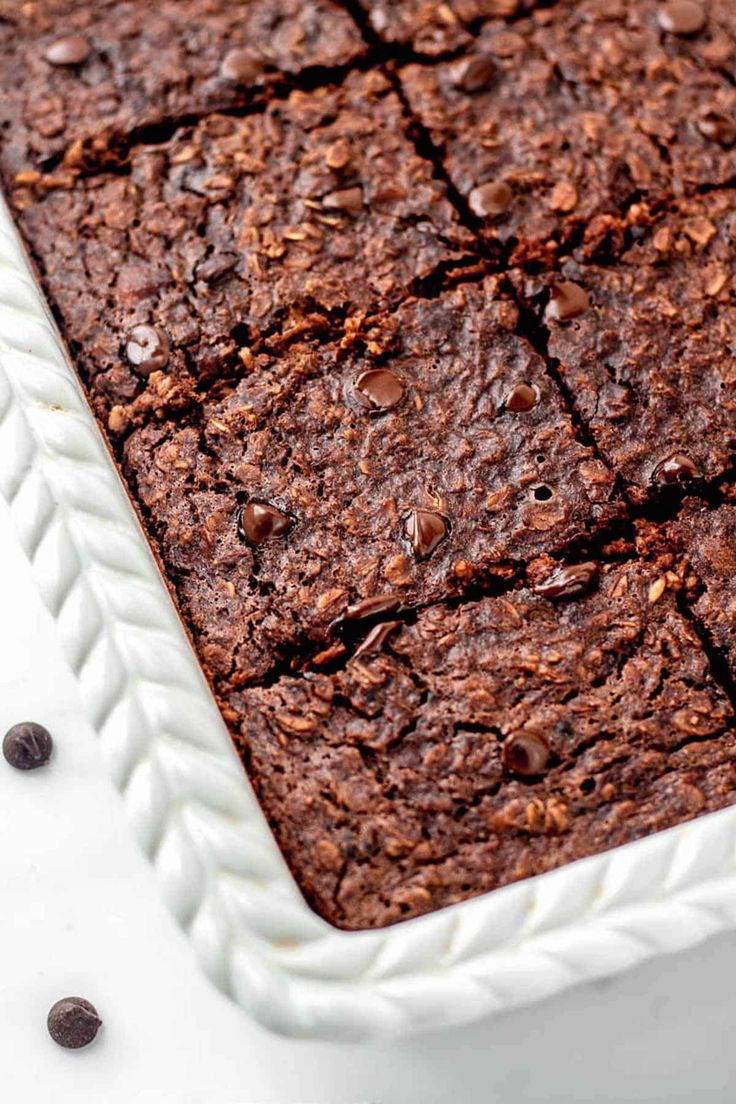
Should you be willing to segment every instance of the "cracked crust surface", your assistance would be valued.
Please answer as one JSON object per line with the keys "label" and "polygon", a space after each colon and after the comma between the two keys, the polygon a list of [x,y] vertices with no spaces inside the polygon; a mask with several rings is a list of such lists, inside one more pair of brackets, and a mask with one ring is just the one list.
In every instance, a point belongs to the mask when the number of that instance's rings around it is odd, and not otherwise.
{"label": "cracked crust surface", "polygon": [[214,114],[193,128],[184,128],[162,146],[142,145],[132,150],[129,173],[103,173],[43,196],[26,188],[14,194],[21,227],[39,262],[45,287],[63,319],[65,331],[98,412],[106,420],[113,405],[128,402],[136,392],[139,374],[126,360],[124,349],[131,330],[138,324],[155,324],[167,330],[174,374],[208,382],[239,362],[239,351],[269,332],[309,324],[311,316],[378,308],[398,301],[412,286],[473,251],[473,238],[460,224],[429,164],[419,158],[407,138],[399,100],[381,73],[353,73],[340,88],[329,87],[275,101],[263,112],[236,119]]}
{"label": "cracked crust surface", "polygon": [[[230,697],[229,705],[240,726],[239,742],[288,861],[319,912],[347,928],[381,925],[424,912],[631,840],[733,802],[736,795],[736,737],[729,729],[733,710],[712,678],[697,635],[677,611],[671,590],[659,591],[656,570],[629,563],[606,570],[595,593],[559,604],[524,590],[452,609],[440,606],[421,611],[413,624],[396,626],[379,653],[354,657],[336,674],[283,680]],[[513,773],[505,746],[518,740],[545,741],[548,759],[534,779]]]}
{"label": "cracked crust surface", "polygon": [[[7,179],[14,173],[37,169],[44,161],[67,153],[66,169],[115,156],[114,145],[134,130],[173,118],[246,103],[249,90],[263,85],[277,73],[297,74],[310,67],[344,65],[364,52],[361,36],[347,13],[331,0],[161,0],[153,6],[141,0],[96,0],[93,4],[72,0],[0,0],[0,126],[6,127],[0,162]],[[48,58],[82,58],[77,64],[55,63]],[[88,46],[75,49],[72,40],[81,38]]]}
{"label": "cracked crust surface", "polygon": [[734,66],[736,43],[727,4],[713,5],[706,33],[692,38],[663,34],[657,18],[662,4],[563,0],[508,25],[498,20],[486,24],[467,55],[434,66],[408,65],[399,74],[412,110],[428,130],[452,182],[466,200],[487,239],[515,245],[517,259],[553,257],[557,248],[577,246],[586,257],[602,249],[615,253],[624,227],[647,216],[642,204],[696,185],[724,183],[736,175],[736,132],[731,123],[736,113],[736,87],[724,66]]}
{"label": "cracked crust surface", "polygon": [[[0,1],[0,169],[97,416],[107,431],[199,654],[288,861],[313,905],[346,929],[389,924],[648,834],[736,801],[733,506],[710,484],[731,462],[736,441],[733,295],[736,72],[733,0],[564,0],[539,6],[514,0],[362,0],[366,44],[352,18],[359,0],[166,0],[144,14],[139,0],[85,4],[70,0]],[[703,495],[664,522],[686,483]]]}
{"label": "cracked crust surface", "polygon": [[[562,266],[561,280],[582,288],[588,304],[571,318],[557,318],[548,300],[542,311],[549,333],[549,354],[558,359],[560,375],[606,461],[631,484],[633,493],[641,499],[652,484],[697,476],[712,480],[725,470],[736,447],[736,360],[732,337],[736,323],[734,280],[736,273],[736,192],[724,191],[681,202],[613,266],[582,265],[571,260]],[[680,457],[683,472],[666,474],[662,467],[671,457]],[[553,289],[560,278],[551,279]]]}
{"label": "cracked crust surface", "polygon": [[[495,278],[427,300],[412,300],[358,332],[349,343],[294,347],[277,360],[264,357],[222,396],[202,397],[199,418],[159,423],[164,404],[148,398],[163,386],[159,377],[121,415],[132,427],[123,445],[123,464],[161,548],[161,555],[213,675],[251,682],[302,641],[317,650],[334,645],[331,624],[357,603],[382,597],[405,608],[436,601],[489,578],[510,575],[514,562],[583,542],[618,514],[612,475],[574,435],[572,423],[539,355],[515,332],[518,310],[499,290]],[[257,545],[238,534],[238,513],[247,503],[266,504],[292,521],[288,532]],[[382,399],[387,386],[390,409],[367,405],[365,387]]]}

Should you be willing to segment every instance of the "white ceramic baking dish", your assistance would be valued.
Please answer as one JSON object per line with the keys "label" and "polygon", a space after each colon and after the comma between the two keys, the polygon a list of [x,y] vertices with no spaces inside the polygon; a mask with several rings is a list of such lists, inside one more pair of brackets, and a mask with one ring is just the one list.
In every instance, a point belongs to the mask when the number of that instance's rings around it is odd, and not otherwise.
{"label": "white ceramic baking dish", "polygon": [[0,484],[45,602],[56,619],[64,652],[76,675],[114,780],[122,793],[135,834],[154,867],[165,898],[212,981],[265,1025],[293,1036],[360,1038],[444,1027],[544,997],[573,984],[629,968],[654,955],[679,950],[736,924],[736,808],[729,809],[559,870],[378,932],[341,933],[316,916],[300,896],[256,801],[32,273],[6,207],[0,202]]}

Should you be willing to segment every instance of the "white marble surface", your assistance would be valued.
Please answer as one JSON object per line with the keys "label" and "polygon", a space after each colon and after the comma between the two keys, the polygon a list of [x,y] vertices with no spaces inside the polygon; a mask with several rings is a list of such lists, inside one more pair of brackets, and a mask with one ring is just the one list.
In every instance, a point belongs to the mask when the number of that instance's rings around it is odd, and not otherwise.
{"label": "white marble surface", "polygon": [[[481,1104],[554,1101],[732,1102],[736,1086],[733,1034],[736,1021],[736,935],[723,936],[686,955],[660,960],[629,974],[457,1032],[390,1045],[342,1046],[288,1041],[269,1036],[228,1003],[200,976],[186,944],[159,901],[152,875],[130,839],[120,800],[107,778],[73,682],[60,657],[51,621],[34,592],[30,572],[11,533],[5,506],[0,507],[0,732],[23,718],[44,722],[54,732],[58,751],[48,770],[21,775],[0,762],[0,1097],[14,1104],[243,1104]],[[106,1024],[92,1048],[78,1053],[60,1051],[45,1034],[46,1010],[59,996],[84,995],[96,1004]]]}

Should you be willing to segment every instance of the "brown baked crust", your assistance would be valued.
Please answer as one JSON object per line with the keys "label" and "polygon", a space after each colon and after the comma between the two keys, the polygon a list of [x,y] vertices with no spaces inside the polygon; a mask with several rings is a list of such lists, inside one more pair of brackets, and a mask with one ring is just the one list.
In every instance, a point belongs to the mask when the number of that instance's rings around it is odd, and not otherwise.
{"label": "brown baked crust", "polygon": [[736,365],[730,350],[736,319],[734,234],[736,230],[736,194],[728,189],[680,202],[613,266],[583,265],[570,260],[563,265],[561,274],[546,281],[552,289],[568,280],[583,290],[590,304],[572,319],[557,318],[546,294],[541,297],[540,314],[549,331],[549,353],[559,361],[559,371],[577,408],[608,463],[630,483],[634,497],[641,498],[650,488],[668,480],[661,467],[674,455],[690,460],[694,475],[711,481],[726,469],[736,448]]}
{"label": "brown baked crust", "polygon": [[[334,675],[282,680],[268,689],[253,689],[229,699],[234,716],[241,718],[239,743],[287,859],[318,910],[346,928],[380,925],[427,911],[631,840],[732,802],[736,796],[732,707],[711,676],[696,633],[676,609],[674,592],[658,587],[658,569],[630,564],[607,569],[595,594],[558,604],[524,591],[455,608],[437,606],[421,612],[413,624],[396,627],[379,653],[352,658]],[[530,780],[504,766],[504,746],[519,738],[546,741],[550,761]]]}
{"label": "brown baked crust", "polygon": [[[497,19],[486,24],[468,53],[433,66],[410,64],[399,72],[411,108],[429,132],[452,182],[467,202],[485,237],[515,245],[517,260],[538,259],[575,246],[593,219],[616,217],[625,228],[646,216],[646,205],[701,184],[722,184],[736,176],[736,135],[728,127],[736,112],[736,92],[731,71],[736,50],[732,5],[713,4],[706,31],[693,37],[663,34],[658,18],[662,5],[658,0],[638,3],[562,0],[509,24]],[[609,238],[606,249],[616,248]]]}
{"label": "brown baked crust", "polygon": [[[0,162],[6,178],[68,154],[60,173],[85,163],[109,160],[131,132],[185,116],[248,103],[254,92],[281,74],[299,74],[313,67],[337,67],[355,60],[366,51],[360,35],[347,13],[333,0],[160,0],[154,6],[141,0],[95,0],[94,4],[71,0],[36,0],[32,3],[0,0],[0,126],[6,127]],[[80,64],[54,64],[47,56],[60,44],[81,37],[89,49]],[[66,57],[80,56],[71,49],[67,48]]]}
{"label": "brown baked crust", "polygon": [[170,338],[173,373],[205,384],[242,366],[243,351],[266,335],[319,325],[319,320],[395,303],[444,267],[460,261],[475,248],[428,164],[418,156],[407,136],[400,102],[382,73],[351,73],[342,85],[293,94],[243,118],[212,114],[193,128],[182,128],[164,145],[136,145],[125,174],[101,173],[45,195],[25,187],[14,192],[22,228],[38,260],[46,288],[58,310],[101,417],[135,395],[140,377],[121,354],[132,328],[145,322],[163,326]]}

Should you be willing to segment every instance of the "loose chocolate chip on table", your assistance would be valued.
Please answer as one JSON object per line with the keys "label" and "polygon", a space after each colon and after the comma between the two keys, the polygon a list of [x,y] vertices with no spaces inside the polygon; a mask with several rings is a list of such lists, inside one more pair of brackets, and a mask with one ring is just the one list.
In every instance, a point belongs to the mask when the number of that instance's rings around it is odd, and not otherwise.
{"label": "loose chocolate chip on table", "polygon": [[49,1011],[47,1019],[48,1032],[58,1045],[68,1049],[77,1049],[87,1046],[95,1039],[102,1022],[94,1006],[87,1000],[77,997],[67,997],[56,1002]]}
{"label": "loose chocolate chip on table", "polygon": [[706,15],[702,5],[694,0],[671,0],[663,4],[658,13],[658,21],[661,28],[669,33],[686,36],[695,34],[702,30],[706,22]]}
{"label": "loose chocolate chip on table", "polygon": [[504,767],[516,774],[526,777],[538,776],[544,772],[549,763],[551,752],[548,742],[541,734],[530,731],[521,731],[508,737],[503,743],[501,756]]}
{"label": "loose chocolate chip on table", "polygon": [[480,218],[499,216],[507,211],[514,195],[509,185],[502,181],[490,181],[473,188],[468,197],[469,205],[473,213]]}
{"label": "loose chocolate chip on table", "polygon": [[355,390],[357,397],[362,404],[377,411],[385,411],[394,407],[402,400],[404,393],[404,386],[402,381],[391,371],[387,369],[371,369],[361,374],[355,384]]}
{"label": "loose chocolate chip on table", "polygon": [[448,527],[446,519],[441,515],[434,512],[420,509],[413,509],[405,520],[404,529],[404,535],[411,545],[415,555],[420,559],[427,558],[448,533]]}
{"label": "loose chocolate chip on table", "polygon": [[581,564],[555,569],[547,579],[533,588],[535,593],[540,596],[551,599],[561,598],[563,599],[579,597],[588,592],[598,579],[598,565],[593,562],[586,562]]}
{"label": "loose chocolate chip on table", "polygon": [[653,476],[654,481],[661,485],[675,485],[699,478],[700,473],[693,461],[686,455],[682,453],[675,453],[658,464],[654,471]]}
{"label": "loose chocolate chip on table", "polygon": [[86,38],[80,35],[70,35],[58,39],[49,45],[44,54],[45,59],[54,66],[72,66],[79,65],[87,60],[91,52],[91,47]]}
{"label": "loose chocolate chip on table", "polygon": [[257,81],[263,71],[263,63],[247,49],[233,49],[223,58],[220,68],[220,75],[226,79],[242,85],[246,85]]}
{"label": "loose chocolate chip on table", "polygon": [[462,61],[455,68],[453,74],[453,82],[456,87],[467,93],[471,94],[486,90],[492,85],[496,72],[496,64],[493,58],[488,55],[479,54]]}
{"label": "loose chocolate chip on table", "polygon": [[400,598],[393,594],[371,596],[347,607],[341,619],[348,621],[363,620],[382,613],[395,611],[400,606]]}
{"label": "loose chocolate chip on table", "polygon": [[126,356],[130,364],[134,366],[141,374],[146,376],[154,371],[163,369],[168,363],[170,351],[168,339],[164,331],[158,327],[146,324],[141,324],[136,326],[130,331],[126,345]]}
{"label": "loose chocolate chip on table", "polygon": [[524,413],[529,411],[535,407],[539,400],[539,393],[537,388],[533,385],[523,382],[514,386],[505,399],[504,406],[507,411],[514,413]]}
{"label": "loose chocolate chip on table", "polygon": [[401,625],[401,621],[389,621],[374,625],[354,653],[354,658],[379,652],[392,633]]}
{"label": "loose chocolate chip on table", "polygon": [[46,765],[51,757],[53,746],[53,740],[47,729],[40,725],[32,722],[24,722],[12,726],[5,735],[2,746],[4,758],[13,767],[20,770],[30,770]]}
{"label": "loose chocolate chip on table", "polygon": [[292,518],[277,508],[267,503],[250,502],[240,509],[238,517],[238,529],[240,536],[251,544],[257,546],[268,540],[286,536],[292,527],[294,523]]}
{"label": "loose chocolate chip on table", "polygon": [[545,319],[563,322],[575,319],[584,313],[590,306],[589,294],[579,285],[573,282],[558,282],[551,287],[550,298],[545,310]]}

